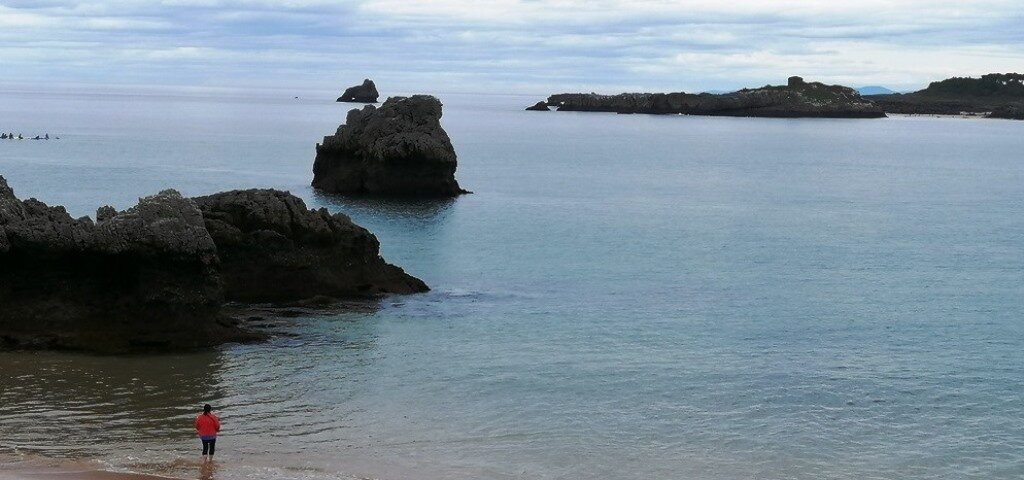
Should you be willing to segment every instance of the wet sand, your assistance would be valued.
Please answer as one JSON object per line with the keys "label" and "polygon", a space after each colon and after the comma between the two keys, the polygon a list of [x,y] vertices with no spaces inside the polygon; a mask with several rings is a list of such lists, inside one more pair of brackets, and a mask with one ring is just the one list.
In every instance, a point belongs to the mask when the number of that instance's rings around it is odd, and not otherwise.
{"label": "wet sand", "polygon": [[[37,456],[24,456],[20,458],[15,458],[0,456],[0,480],[152,480],[181,480],[175,477],[134,473],[114,472],[104,471],[102,467],[89,460],[49,459]],[[209,464],[211,469],[204,469],[202,464],[197,464],[199,474],[198,478],[212,478],[214,464]]]}
{"label": "wet sand", "polygon": [[[112,469],[122,471],[110,471],[111,467],[94,459],[84,458],[54,458],[31,453],[8,454],[0,453],[0,480],[191,480],[213,480],[218,478],[222,465],[220,461],[197,457],[177,458],[162,464],[147,464]],[[156,473],[135,473],[140,470]]]}
{"label": "wet sand", "polygon": [[56,470],[34,469],[33,470],[0,472],[0,480],[42,480],[46,479],[61,480],[167,480],[173,477],[166,477],[128,473],[120,473],[84,470],[80,471],[70,470]]}

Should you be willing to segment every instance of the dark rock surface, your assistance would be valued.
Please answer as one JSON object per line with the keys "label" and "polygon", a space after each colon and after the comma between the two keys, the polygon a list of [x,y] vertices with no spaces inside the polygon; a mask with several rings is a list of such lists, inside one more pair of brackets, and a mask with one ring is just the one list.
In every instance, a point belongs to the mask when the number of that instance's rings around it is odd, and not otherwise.
{"label": "dark rock surface", "polygon": [[926,89],[906,94],[874,95],[866,97],[887,112],[905,114],[953,115],[966,114],[984,115],[993,118],[1023,119],[1020,112],[1024,110],[1024,74],[1013,73],[1001,74],[993,73],[977,78],[955,77],[931,83]]}
{"label": "dark rock surface", "polygon": [[866,118],[885,117],[883,110],[864,99],[852,88],[805,81],[800,77],[790,77],[786,86],[770,86],[754,89],[745,89],[725,94],[653,93],[626,93],[615,95],[585,94],[581,93],[552,95],[547,100],[546,104],[557,106],[559,111],[587,111],[629,113],[709,115],[714,116]]}
{"label": "dark rock surface", "polygon": [[73,349],[112,353],[189,349],[264,338],[223,314],[224,300],[259,303],[318,302],[344,297],[370,297],[386,293],[413,293],[427,290],[426,284],[380,258],[377,238],[342,215],[307,209],[302,200],[285,192],[269,190],[231,191],[191,200],[170,189],[140,200],[135,207],[119,212],[109,206],[98,209],[96,223],[87,217],[73,219],[62,206],[51,207],[34,199],[18,200],[4,178],[0,181],[0,347]]}
{"label": "dark rock surface", "polygon": [[452,197],[467,192],[460,188],[454,176],[457,165],[456,155],[449,137],[440,124],[442,105],[434,96],[416,95],[411,97],[391,97],[379,107],[369,105],[360,110],[350,110],[345,124],[340,125],[335,135],[325,137],[322,144],[317,144],[312,185],[316,188],[331,193],[433,197]]}
{"label": "dark rock surface", "polygon": [[370,103],[377,103],[379,94],[373,81],[369,79],[364,79],[363,84],[347,88],[344,92],[342,96],[337,99],[337,102]]}
{"label": "dark rock surface", "polygon": [[548,104],[544,101],[540,101],[535,104],[526,108],[525,110],[530,111],[550,111]]}
{"label": "dark rock surface", "polygon": [[994,108],[989,115],[990,118],[1010,119],[1017,120],[1024,120],[1024,103],[1011,105],[1004,105]]}
{"label": "dark rock surface", "polygon": [[255,338],[219,314],[223,293],[218,272],[216,248],[203,223],[202,215],[194,202],[171,190],[140,200],[138,205],[120,213],[101,208],[100,221],[94,224],[89,218],[72,219],[62,206],[52,207],[33,199],[20,201],[0,176],[0,306],[0,344],[22,347],[85,349],[108,352],[173,348],[192,348]]}
{"label": "dark rock surface", "polygon": [[331,215],[326,209],[309,210],[301,199],[286,192],[271,190],[246,190],[220,193],[195,199],[218,251],[227,300],[246,302],[294,302],[320,297],[365,297],[391,293],[414,293],[429,290],[424,283],[380,258],[378,238],[342,214]]}

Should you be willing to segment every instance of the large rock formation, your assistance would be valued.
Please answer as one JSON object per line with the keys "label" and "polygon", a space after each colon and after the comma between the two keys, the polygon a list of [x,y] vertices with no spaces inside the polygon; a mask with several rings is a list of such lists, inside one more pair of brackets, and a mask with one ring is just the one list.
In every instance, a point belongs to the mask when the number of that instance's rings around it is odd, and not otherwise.
{"label": "large rock formation", "polygon": [[63,207],[50,207],[34,199],[20,201],[0,176],[0,346],[23,348],[56,348],[114,352],[197,348],[228,342],[262,338],[221,313],[225,299],[253,303],[296,302],[327,297],[368,297],[385,293],[410,293],[428,290],[424,283],[380,259],[377,238],[344,216],[309,210],[301,200],[285,192],[266,190],[233,191],[189,200],[171,189],[140,200],[137,206],[121,212],[107,206],[98,209],[95,223],[87,217],[73,220]]}
{"label": "large rock formation", "polygon": [[559,111],[589,111],[627,113],[680,114],[722,116],[769,117],[877,118],[886,116],[882,110],[864,99],[852,88],[805,81],[799,77],[790,77],[786,86],[770,86],[754,89],[745,89],[725,94],[651,93],[625,93],[617,95],[584,94],[580,93],[551,95],[547,100],[546,104],[556,106]]}
{"label": "large rock formation", "polygon": [[416,95],[411,97],[391,97],[379,107],[369,106],[348,112],[346,124],[340,125],[335,135],[325,137],[322,144],[317,145],[312,186],[330,193],[447,197],[467,193],[460,188],[454,176],[457,165],[456,155],[448,135],[441,126],[442,103],[434,97],[426,95]]}
{"label": "large rock formation", "polygon": [[1024,74],[1014,73],[1001,74],[993,73],[977,78],[955,77],[931,83],[926,89],[906,94],[874,95],[866,97],[887,112],[904,114],[958,115],[964,113],[987,116],[993,118],[1024,119]]}
{"label": "large rock formation", "polygon": [[373,81],[369,79],[364,79],[363,84],[347,88],[344,92],[342,96],[337,99],[337,102],[370,103],[378,102],[379,94]]}
{"label": "large rock formation", "polygon": [[375,236],[342,214],[331,215],[326,209],[309,210],[301,199],[285,192],[273,190],[247,190],[220,193],[195,199],[202,213],[221,260],[221,275],[224,281],[226,297],[230,300],[246,302],[293,302],[319,297],[364,297],[390,293],[413,293],[429,290],[422,281],[405,273],[401,268],[386,263],[379,254],[379,243]]}
{"label": "large rock formation", "polygon": [[89,218],[72,219],[63,207],[51,207],[34,199],[20,201],[0,176],[0,343],[24,346],[119,351],[136,349],[200,347],[253,336],[234,327],[219,314],[223,293],[217,267],[216,248],[203,223],[202,215],[194,202],[170,190],[140,200],[138,205],[121,213],[103,208],[95,224]]}

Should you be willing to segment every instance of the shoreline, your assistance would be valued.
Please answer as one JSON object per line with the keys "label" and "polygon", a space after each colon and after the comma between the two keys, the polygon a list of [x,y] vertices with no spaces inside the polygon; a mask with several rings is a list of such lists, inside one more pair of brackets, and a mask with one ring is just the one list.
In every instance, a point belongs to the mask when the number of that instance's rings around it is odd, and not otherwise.
{"label": "shoreline", "polygon": [[[131,472],[122,472],[107,470],[99,462],[85,458],[77,459],[67,459],[53,458],[32,454],[16,454],[12,456],[0,455],[0,480],[153,480],[183,480],[179,477]],[[210,469],[210,475],[204,475],[206,469],[200,469],[200,478],[211,478],[214,469]],[[203,464],[196,464],[201,468]]]}
{"label": "shoreline", "polygon": [[963,119],[982,119],[986,120],[991,119],[1000,119],[987,117],[987,113],[972,113],[950,114],[918,113],[891,113],[887,112],[886,115],[890,118],[940,118]]}
{"label": "shoreline", "polygon": [[51,470],[36,468],[29,470],[18,470],[0,473],[0,480],[42,480],[46,479],[63,480],[181,480],[177,478],[134,473],[123,473],[98,470],[69,470],[55,469]]}
{"label": "shoreline", "polygon": [[4,471],[0,471],[0,480],[44,480],[48,479],[61,480],[182,480],[176,477],[172,477],[128,472],[114,472],[90,468],[70,468],[38,466],[15,467],[9,470],[5,464]]}

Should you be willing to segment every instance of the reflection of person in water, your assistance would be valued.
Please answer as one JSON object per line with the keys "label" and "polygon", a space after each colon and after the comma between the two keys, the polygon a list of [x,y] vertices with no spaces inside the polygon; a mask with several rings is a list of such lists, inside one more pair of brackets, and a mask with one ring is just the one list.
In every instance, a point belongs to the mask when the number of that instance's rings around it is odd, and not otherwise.
{"label": "reflection of person in water", "polygon": [[217,434],[221,428],[221,425],[218,417],[212,413],[212,406],[206,403],[203,408],[203,413],[198,415],[195,421],[195,429],[202,442],[202,456],[210,455],[206,458],[211,458],[214,454]]}
{"label": "reflection of person in water", "polygon": [[201,462],[199,476],[199,480],[214,480],[214,476],[216,473],[216,462],[208,461],[210,462]]}

